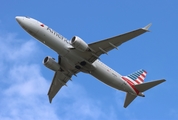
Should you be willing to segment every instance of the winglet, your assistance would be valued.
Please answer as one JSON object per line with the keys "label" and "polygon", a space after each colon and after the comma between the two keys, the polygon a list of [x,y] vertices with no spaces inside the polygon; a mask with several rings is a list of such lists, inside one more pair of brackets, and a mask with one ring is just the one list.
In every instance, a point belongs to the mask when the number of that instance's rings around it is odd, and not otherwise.
{"label": "winglet", "polygon": [[150,31],[148,29],[151,27],[152,23],[149,24],[143,28],[141,29],[145,29],[143,30]]}

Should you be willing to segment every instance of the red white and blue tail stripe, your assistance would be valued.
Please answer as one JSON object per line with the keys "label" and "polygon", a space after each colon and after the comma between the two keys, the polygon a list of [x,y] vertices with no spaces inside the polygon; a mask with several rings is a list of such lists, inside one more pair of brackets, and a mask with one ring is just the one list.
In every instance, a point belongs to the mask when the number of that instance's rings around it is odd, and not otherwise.
{"label": "red white and blue tail stripe", "polygon": [[129,76],[125,76],[126,78],[130,80],[130,81],[136,85],[136,84],[140,84],[143,83],[147,73],[145,70],[141,69],[142,70],[139,70],[133,73],[128,75]]}

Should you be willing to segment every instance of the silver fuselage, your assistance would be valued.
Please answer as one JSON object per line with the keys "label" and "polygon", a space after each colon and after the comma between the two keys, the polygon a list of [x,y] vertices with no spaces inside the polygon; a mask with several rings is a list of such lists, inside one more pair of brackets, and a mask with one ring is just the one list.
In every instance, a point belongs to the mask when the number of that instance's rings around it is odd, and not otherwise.
{"label": "silver fuselage", "polygon": [[[83,60],[82,56],[80,54],[81,51],[74,51],[69,48],[73,47],[68,40],[61,35],[50,28],[44,24],[32,18],[18,16],[16,19],[21,26],[31,35],[44,44],[50,48],[55,51],[61,56],[67,60],[71,66],[75,67],[75,66],[78,62]],[[121,75],[97,59],[97,60],[92,63],[92,69],[89,69],[90,72],[87,72],[102,82],[116,89],[131,93],[137,95],[137,94],[133,88],[124,80],[123,80]]]}

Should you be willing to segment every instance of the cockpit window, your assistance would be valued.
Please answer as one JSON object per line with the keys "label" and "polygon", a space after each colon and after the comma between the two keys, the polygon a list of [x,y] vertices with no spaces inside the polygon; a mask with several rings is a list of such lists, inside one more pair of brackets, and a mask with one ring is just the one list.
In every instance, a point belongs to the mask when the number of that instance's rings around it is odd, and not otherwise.
{"label": "cockpit window", "polygon": [[29,19],[31,18],[27,16],[26,16],[25,17]]}

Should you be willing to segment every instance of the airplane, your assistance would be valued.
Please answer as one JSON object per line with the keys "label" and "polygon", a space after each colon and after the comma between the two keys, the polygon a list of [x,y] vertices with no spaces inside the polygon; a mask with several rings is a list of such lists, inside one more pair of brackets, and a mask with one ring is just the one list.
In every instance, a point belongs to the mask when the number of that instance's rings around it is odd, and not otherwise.
{"label": "airplane", "polygon": [[145,91],[167,80],[163,79],[148,82],[144,82],[147,72],[142,69],[135,72],[126,76],[121,75],[100,61],[99,57],[103,54],[108,54],[109,51],[113,49],[118,49],[117,47],[133,38],[134,38],[148,31],[151,25],[151,23],[142,28],[138,29],[116,36],[99,41],[92,43],[88,44],[78,36],[74,36],[71,40],[68,40],[57,32],[51,28],[41,22],[30,17],[20,16],[16,16],[15,18],[22,28],[32,36],[48,47],[57,52],[58,56],[58,61],[56,62],[54,58],[48,56],[44,58],[43,63],[45,66],[55,72],[52,82],[49,89],[48,96],[51,104],[52,100],[58,92],[63,86],[67,86],[67,81],[71,80],[72,76],[77,76],[77,73],[82,72],[89,74],[93,76],[97,79],[113,88],[126,92],[126,96],[124,104],[125,109],[137,96],[146,97],[143,93]]}

